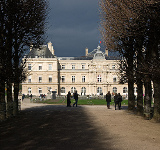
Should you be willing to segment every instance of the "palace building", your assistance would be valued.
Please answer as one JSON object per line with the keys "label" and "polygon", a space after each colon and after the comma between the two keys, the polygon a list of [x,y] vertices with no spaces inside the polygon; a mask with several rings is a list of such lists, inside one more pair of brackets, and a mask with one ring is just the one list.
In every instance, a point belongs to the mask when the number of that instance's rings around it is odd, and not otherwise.
{"label": "palace building", "polygon": [[119,93],[122,95],[127,95],[127,90],[128,84],[119,84],[118,73],[119,71],[118,58],[116,59],[112,56],[108,56],[108,51],[102,52],[100,46],[99,46],[91,52],[89,53],[87,47],[85,50],[85,56],[77,57],[59,57],[55,56],[53,47],[51,42],[49,42],[48,45],[44,45],[37,49],[31,48],[29,53],[25,56],[26,62],[27,76],[26,80],[22,84],[22,94],[30,94],[34,95],[47,94],[49,89],[51,91],[56,91],[57,95],[67,95],[69,90],[73,95],[76,89],[79,95],[105,95],[109,91],[112,93]]}

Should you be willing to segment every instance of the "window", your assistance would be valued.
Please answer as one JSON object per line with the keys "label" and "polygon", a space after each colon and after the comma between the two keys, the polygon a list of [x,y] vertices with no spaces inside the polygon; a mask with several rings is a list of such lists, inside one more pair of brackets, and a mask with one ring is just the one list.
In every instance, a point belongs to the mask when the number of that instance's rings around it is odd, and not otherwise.
{"label": "window", "polygon": [[75,65],[72,65],[72,69],[75,69]]}
{"label": "window", "polygon": [[101,75],[98,75],[97,78],[97,82],[101,82]]}
{"label": "window", "polygon": [[76,90],[76,88],[74,87],[71,88],[71,93],[74,93]]}
{"label": "window", "polygon": [[53,82],[52,81],[52,76],[49,76],[49,83]]}
{"label": "window", "polygon": [[127,87],[124,87],[123,89],[123,93],[127,93]]}
{"label": "window", "polygon": [[31,70],[32,69],[31,64],[28,64],[28,70]]}
{"label": "window", "polygon": [[39,82],[42,82],[42,77],[39,77]]}
{"label": "window", "polygon": [[112,65],[112,69],[115,69],[115,65]]}
{"label": "window", "polygon": [[102,93],[102,88],[100,87],[97,88],[97,93],[100,94]]}
{"label": "window", "polygon": [[85,69],[85,65],[82,65],[82,69]]}
{"label": "window", "polygon": [[39,64],[39,70],[42,70],[42,64]]}
{"label": "window", "polygon": [[61,69],[65,69],[65,65],[60,66],[63,68]]}
{"label": "window", "polygon": [[65,87],[62,87],[61,89],[61,93],[65,93]]}
{"label": "window", "polygon": [[113,77],[113,82],[116,82],[117,81],[116,77]]}
{"label": "window", "polygon": [[85,82],[85,76],[82,76],[82,82]]}
{"label": "window", "polygon": [[39,95],[40,94],[42,94],[42,88],[38,88]]}
{"label": "window", "polygon": [[86,91],[86,89],[87,88],[83,87],[81,89],[81,95],[85,95]]}
{"label": "window", "polygon": [[28,88],[28,94],[31,94],[31,88]]}
{"label": "window", "polygon": [[117,93],[117,88],[115,87],[113,87],[113,93]]}
{"label": "window", "polygon": [[63,76],[61,78],[63,83],[64,81],[65,83],[65,76]]}
{"label": "window", "polygon": [[31,83],[31,76],[28,76],[28,83]]}
{"label": "window", "polygon": [[52,70],[52,64],[49,64],[49,70]]}
{"label": "window", "polygon": [[72,76],[72,83],[76,82],[75,81],[75,76]]}

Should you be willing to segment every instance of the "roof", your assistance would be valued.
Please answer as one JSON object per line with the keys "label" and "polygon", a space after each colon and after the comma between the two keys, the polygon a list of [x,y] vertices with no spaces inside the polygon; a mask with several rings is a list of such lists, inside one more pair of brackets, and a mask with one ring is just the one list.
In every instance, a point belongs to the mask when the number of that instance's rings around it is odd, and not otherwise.
{"label": "roof", "polygon": [[33,48],[26,57],[29,58],[54,58],[54,56],[48,48],[47,45],[43,45],[38,48]]}
{"label": "roof", "polygon": [[58,57],[59,60],[86,60],[99,59],[114,60],[120,60],[120,57],[116,56],[108,56],[105,54],[100,50],[100,46],[98,45],[97,49],[95,49],[91,52],[86,55],[88,56],[74,57]]}
{"label": "roof", "polygon": [[[98,46],[97,49],[95,49],[86,56],[74,57],[57,57],[57,59],[62,60],[91,60],[96,58],[99,59],[103,59],[101,58],[108,60],[120,60],[120,57],[116,56],[108,56],[103,53],[100,49],[100,46]],[[47,45],[42,45],[38,48],[34,48],[30,51],[28,55],[26,55],[26,58],[53,58],[57,56],[54,56],[48,48]]]}

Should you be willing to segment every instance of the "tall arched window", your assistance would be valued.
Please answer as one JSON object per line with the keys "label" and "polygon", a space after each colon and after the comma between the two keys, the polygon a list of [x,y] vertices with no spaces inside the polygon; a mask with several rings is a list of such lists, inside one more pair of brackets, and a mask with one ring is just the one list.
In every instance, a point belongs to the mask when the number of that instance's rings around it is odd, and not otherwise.
{"label": "tall arched window", "polygon": [[117,93],[117,87],[113,87],[113,93]]}
{"label": "tall arched window", "polygon": [[99,87],[97,89],[97,94],[101,94],[102,93],[102,89],[103,88]]}
{"label": "tall arched window", "polygon": [[28,83],[31,83],[31,76],[28,76]]}
{"label": "tall arched window", "polygon": [[127,87],[124,87],[123,89],[123,93],[127,93]]}
{"label": "tall arched window", "polygon": [[40,94],[42,94],[42,88],[38,88],[39,95]]}
{"label": "tall arched window", "polygon": [[31,88],[28,88],[28,94],[31,94]]}
{"label": "tall arched window", "polygon": [[61,93],[64,94],[65,94],[65,87],[62,87],[61,89]]}
{"label": "tall arched window", "polygon": [[76,90],[76,88],[74,87],[71,88],[71,93],[74,93]]}
{"label": "tall arched window", "polygon": [[83,87],[81,89],[81,95],[85,95],[86,91],[86,89],[87,88]]}
{"label": "tall arched window", "polygon": [[97,82],[101,82],[102,78],[101,80],[101,75],[98,75],[97,78]]}

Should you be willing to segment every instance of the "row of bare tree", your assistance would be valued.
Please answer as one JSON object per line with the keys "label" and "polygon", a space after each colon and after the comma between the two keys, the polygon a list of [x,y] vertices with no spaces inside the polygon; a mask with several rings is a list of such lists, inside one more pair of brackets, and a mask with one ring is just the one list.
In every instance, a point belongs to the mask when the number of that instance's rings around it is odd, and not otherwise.
{"label": "row of bare tree", "polygon": [[[32,42],[33,45],[37,44],[38,46],[43,41],[43,37],[45,30],[45,26],[47,14],[48,2],[45,0],[1,0],[0,3],[0,121],[10,117],[17,115],[18,111],[18,102],[19,84],[25,76],[23,72],[24,64],[21,63],[21,59],[23,55],[25,50],[25,46],[29,46]],[[14,95],[12,98],[12,85],[14,85]],[[5,98],[5,89],[7,89],[6,96],[7,101]]]}
{"label": "row of bare tree", "polygon": [[[122,82],[128,82],[128,110],[135,110],[134,84],[137,84],[137,114],[145,114],[146,118],[151,118],[151,112],[155,120],[160,121],[160,46],[160,1],[158,0],[101,0],[99,4],[100,5],[101,27],[100,32],[101,30],[104,45],[110,50],[118,51],[121,56],[120,67],[120,74]],[[151,106],[152,96],[154,97],[154,114]],[[143,85],[145,90],[145,96],[143,101]],[[153,86],[153,92],[152,89],[152,84]]]}

